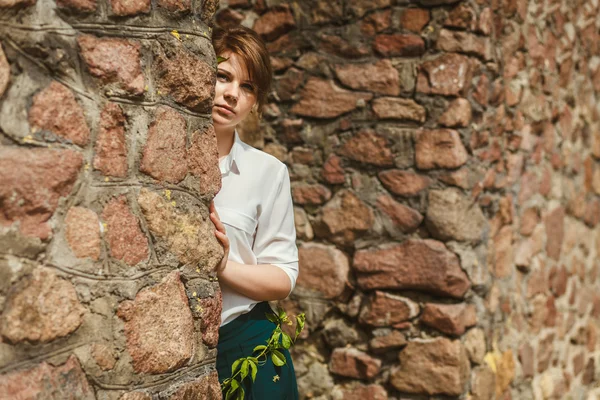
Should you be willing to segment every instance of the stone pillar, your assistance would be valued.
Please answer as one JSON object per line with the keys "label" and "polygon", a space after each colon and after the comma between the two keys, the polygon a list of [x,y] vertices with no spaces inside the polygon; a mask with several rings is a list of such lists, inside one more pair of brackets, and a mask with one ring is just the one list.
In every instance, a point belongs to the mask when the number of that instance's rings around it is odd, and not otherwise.
{"label": "stone pillar", "polygon": [[215,134],[210,119],[216,64],[209,26],[218,2],[210,0],[0,0],[0,393],[0,397],[21,399],[38,398],[83,399],[221,399],[220,389],[214,366],[222,300],[214,269],[223,254],[208,216],[208,205],[220,187]]}

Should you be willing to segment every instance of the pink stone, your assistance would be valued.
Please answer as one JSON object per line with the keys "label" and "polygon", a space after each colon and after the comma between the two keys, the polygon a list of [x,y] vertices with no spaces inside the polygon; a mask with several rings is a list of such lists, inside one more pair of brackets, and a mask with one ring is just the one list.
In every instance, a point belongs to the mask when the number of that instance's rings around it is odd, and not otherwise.
{"label": "pink stone", "polygon": [[93,260],[98,260],[100,255],[101,249],[100,224],[98,216],[91,210],[81,207],[72,207],[68,212],[65,221],[65,236],[69,245],[76,257],[81,258],[89,257]]}
{"label": "pink stone", "polygon": [[123,178],[127,176],[127,147],[125,137],[125,117],[120,106],[113,103],[108,103],[102,111],[100,118],[100,131],[96,143],[96,152],[93,163],[94,168],[100,170],[104,175]]}
{"label": "pink stone", "polygon": [[148,258],[148,240],[141,230],[137,219],[132,213],[124,196],[120,196],[111,200],[105,207],[101,217],[106,223],[107,232],[105,233],[109,246],[111,256],[130,265],[134,265]]}
{"label": "pink stone", "polygon": [[299,258],[300,272],[297,283],[298,287],[312,293],[317,292],[317,297],[322,297],[328,299],[332,299],[342,294],[348,280],[349,266],[348,260],[346,255],[332,246],[328,246],[317,243],[306,243],[299,247]]}

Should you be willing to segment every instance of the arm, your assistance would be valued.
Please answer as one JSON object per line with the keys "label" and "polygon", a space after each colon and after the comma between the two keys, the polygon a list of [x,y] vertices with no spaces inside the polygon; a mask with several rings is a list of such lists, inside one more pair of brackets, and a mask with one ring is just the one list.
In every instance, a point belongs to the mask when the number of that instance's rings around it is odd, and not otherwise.
{"label": "arm", "polygon": [[274,265],[266,264],[253,265],[252,268],[233,261],[228,261],[225,268],[218,275],[220,282],[230,287],[234,290],[254,300],[261,301],[267,301],[280,300],[286,298],[291,290],[291,283],[287,274],[280,268]]}

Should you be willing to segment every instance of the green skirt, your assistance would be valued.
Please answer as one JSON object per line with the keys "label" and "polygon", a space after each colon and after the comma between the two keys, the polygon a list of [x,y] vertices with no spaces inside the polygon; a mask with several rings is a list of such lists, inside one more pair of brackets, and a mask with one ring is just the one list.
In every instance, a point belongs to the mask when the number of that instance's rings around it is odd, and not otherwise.
{"label": "green skirt", "polygon": [[[252,351],[256,346],[266,344],[276,326],[266,318],[266,312],[272,312],[267,302],[260,302],[250,312],[242,315],[220,328],[217,359],[217,369],[220,382],[230,377],[232,364],[239,358],[252,355]],[[288,350],[281,349],[286,358],[286,364],[281,367],[275,366],[269,358],[265,364],[258,367],[258,372],[254,383],[250,382],[244,386],[246,400],[295,400],[299,398],[294,366]]]}

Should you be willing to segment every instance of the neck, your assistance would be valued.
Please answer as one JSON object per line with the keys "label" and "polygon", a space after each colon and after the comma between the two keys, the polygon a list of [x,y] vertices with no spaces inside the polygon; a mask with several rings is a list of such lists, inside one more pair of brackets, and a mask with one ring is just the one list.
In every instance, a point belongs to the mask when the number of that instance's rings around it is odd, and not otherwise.
{"label": "neck", "polygon": [[215,131],[217,140],[217,144],[219,159],[229,154],[234,142],[235,133],[235,129],[227,127],[228,128],[221,128],[214,126]]}

